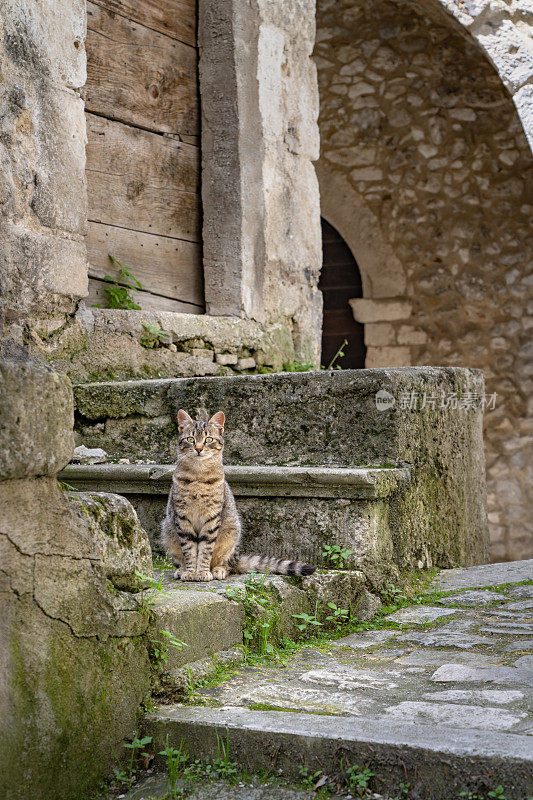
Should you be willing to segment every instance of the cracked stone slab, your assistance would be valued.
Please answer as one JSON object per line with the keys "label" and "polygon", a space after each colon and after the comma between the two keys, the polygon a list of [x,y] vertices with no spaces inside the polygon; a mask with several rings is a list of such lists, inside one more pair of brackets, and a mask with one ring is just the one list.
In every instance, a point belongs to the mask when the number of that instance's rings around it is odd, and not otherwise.
{"label": "cracked stone slab", "polygon": [[397,635],[398,631],[388,630],[365,631],[360,634],[352,634],[330,643],[333,645],[340,646],[347,646],[356,649],[365,649],[385,643]]}
{"label": "cracked stone slab", "polygon": [[390,678],[400,676],[400,672],[385,674],[370,670],[350,670],[340,667],[335,670],[319,669],[311,670],[302,674],[299,679],[305,683],[316,684],[325,687],[333,686],[343,690],[379,688],[381,690],[389,690],[397,687],[398,681]]}
{"label": "cracked stone slab", "polygon": [[529,640],[524,640],[520,641],[512,642],[508,644],[503,648],[502,647],[502,652],[512,652],[521,651],[519,652],[528,651],[533,651],[533,639]]}
{"label": "cracked stone slab", "polygon": [[438,666],[452,662],[475,666],[481,666],[496,665],[501,662],[501,657],[461,651],[442,650],[431,652],[427,650],[421,651],[415,651],[397,660],[399,664],[418,666],[422,665],[427,666]]}
{"label": "cracked stone slab", "polygon": [[375,703],[372,698],[350,692],[324,692],[319,688],[315,689],[279,683],[274,683],[249,689],[237,694],[233,691],[229,697],[227,693],[219,694],[220,701],[231,700],[232,705],[247,705],[260,704],[273,708],[338,715],[358,715],[367,714],[372,711]]}
{"label": "cracked stone slab", "polygon": [[508,592],[507,596],[510,598],[522,599],[533,598],[533,585],[529,584],[530,585],[522,585],[511,588]]}
{"label": "cracked stone slab", "polygon": [[486,633],[495,634],[529,636],[533,635],[533,626],[528,624],[510,623],[500,622],[492,626],[482,627],[478,628],[480,633]]}
{"label": "cracked stone slab", "polygon": [[456,605],[468,607],[476,607],[498,602],[502,602],[507,599],[506,595],[488,590],[470,590],[440,598],[438,602],[444,605]]}
{"label": "cracked stone slab", "polygon": [[449,569],[441,571],[431,584],[432,588],[442,591],[452,591],[456,589],[482,588],[515,583],[520,583],[524,581],[533,579],[533,559],[518,561],[479,565],[474,567]]}
{"label": "cracked stone slab", "polygon": [[514,662],[515,667],[527,669],[531,670],[533,673],[533,655],[527,655],[521,657]]}
{"label": "cracked stone slab", "polygon": [[505,604],[505,610],[518,611],[524,611],[533,610],[533,599],[528,599]]}
{"label": "cracked stone slab", "polygon": [[490,638],[458,632],[453,633],[438,630],[425,632],[412,631],[399,637],[397,641],[406,641],[425,646],[440,647],[454,647],[467,650],[477,646],[490,644]]}
{"label": "cracked stone slab", "polygon": [[457,613],[457,609],[450,609],[433,606],[414,606],[403,608],[391,614],[387,615],[386,619],[402,624],[424,624],[429,622],[433,622],[440,618]]}
{"label": "cracked stone slab", "polygon": [[490,610],[490,617],[502,618],[503,619],[513,620],[518,623],[529,624],[533,621],[533,612],[524,614],[521,610],[507,610],[508,607],[498,607],[500,608]]}
{"label": "cracked stone slab", "polygon": [[513,667],[498,666],[494,667],[472,667],[459,664],[450,663],[440,666],[431,677],[430,680],[434,682],[452,682],[463,683],[468,682],[491,683],[508,683],[506,682],[524,683],[527,687],[533,678],[533,669],[521,669]]}
{"label": "cracked stone slab", "polygon": [[463,705],[452,703],[424,702],[420,701],[404,701],[395,706],[388,707],[385,712],[386,718],[399,720],[405,723],[425,724],[432,723],[456,727],[464,724],[465,717],[468,717],[468,728],[480,728],[486,730],[498,731],[511,729],[528,715],[523,712],[516,712],[512,713],[504,709],[471,705]]}
{"label": "cracked stone slab", "polygon": [[436,692],[428,692],[424,693],[423,698],[430,700],[447,701],[455,703],[473,703],[478,704],[482,702],[487,702],[491,704],[504,705],[515,703],[521,701],[524,697],[524,692],[517,690],[470,689],[452,689]]}

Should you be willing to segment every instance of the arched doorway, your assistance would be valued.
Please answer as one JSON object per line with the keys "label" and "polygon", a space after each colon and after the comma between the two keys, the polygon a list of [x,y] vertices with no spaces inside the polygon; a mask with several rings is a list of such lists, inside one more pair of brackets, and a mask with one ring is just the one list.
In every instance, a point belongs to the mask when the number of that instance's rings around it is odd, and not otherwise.
{"label": "arched doorway", "polygon": [[344,357],[335,362],[344,368],[363,368],[365,364],[364,325],[355,321],[349,302],[353,298],[362,297],[362,285],[360,273],[357,263],[349,247],[334,227],[321,218],[322,231],[323,263],[320,276],[319,287],[323,295],[323,320],[321,364],[325,367],[329,365],[345,339],[349,342],[343,349]]}

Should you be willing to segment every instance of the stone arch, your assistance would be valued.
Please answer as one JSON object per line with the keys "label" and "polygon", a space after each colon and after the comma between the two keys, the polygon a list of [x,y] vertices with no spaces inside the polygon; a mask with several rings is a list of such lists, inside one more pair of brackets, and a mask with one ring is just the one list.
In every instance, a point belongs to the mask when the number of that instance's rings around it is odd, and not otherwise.
{"label": "stone arch", "polygon": [[532,111],[533,97],[533,49],[532,45],[533,31],[533,8],[518,0],[505,3],[498,0],[476,0],[466,3],[454,0],[419,0],[418,7],[442,20],[443,16],[456,21],[467,34],[473,38],[492,64],[512,98],[531,149],[533,149],[533,115]]}
{"label": "stone arch", "polygon": [[386,298],[402,295],[406,286],[406,280],[404,267],[383,235],[377,218],[365,204],[362,197],[354,192],[345,176],[330,170],[320,160],[315,167],[319,181],[321,204],[321,214],[341,235],[356,258],[362,276],[364,296]]}
{"label": "stone arch", "polygon": [[[527,490],[524,469],[527,462],[527,395],[531,390],[531,354],[524,311],[531,286],[527,260],[531,247],[531,202],[526,178],[532,161],[515,95],[509,97],[511,74],[519,92],[517,70],[495,70],[496,56],[486,59],[490,40],[482,33],[496,4],[486,3],[470,27],[452,11],[456,3],[431,0],[415,4],[410,0],[318,1],[316,58],[321,102],[320,122],[322,147],[317,169],[321,190],[323,215],[343,234],[360,264],[365,298],[353,304],[355,318],[364,323],[368,367],[432,364],[470,366],[484,369],[488,395],[497,394],[496,407],[486,414],[489,519],[492,525],[493,559],[531,556]],[[521,54],[524,36],[521,31],[516,47]]]}

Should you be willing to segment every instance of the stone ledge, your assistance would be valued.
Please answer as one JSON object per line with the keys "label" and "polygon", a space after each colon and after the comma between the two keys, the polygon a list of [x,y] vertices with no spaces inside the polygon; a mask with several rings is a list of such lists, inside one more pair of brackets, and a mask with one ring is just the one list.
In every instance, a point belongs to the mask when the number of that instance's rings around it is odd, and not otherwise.
{"label": "stone ledge", "polygon": [[[235,496],[355,498],[386,498],[411,481],[411,471],[409,467],[380,468],[344,468],[256,466],[227,466],[224,471]],[[122,494],[168,494],[175,465],[134,465],[98,464],[94,465],[68,465],[58,477],[78,489],[111,492]]]}
{"label": "stone ledge", "polygon": [[169,706],[147,715],[142,732],[152,736],[155,748],[163,747],[167,734],[172,744],[182,738],[187,745],[194,742],[195,758],[211,755],[216,745],[216,732],[223,731],[234,758],[254,770],[272,767],[272,753],[276,752],[276,767],[289,776],[297,776],[299,764],[305,763],[310,769],[320,769],[329,773],[340,772],[342,759],[351,763],[371,763],[374,770],[396,784],[409,772],[417,775],[417,788],[436,800],[452,800],[473,774],[498,774],[498,782],[514,787],[507,796],[513,800],[528,796],[532,763],[530,736],[445,727],[438,725],[421,725],[387,721],[278,711],[255,711],[243,708],[195,708]]}

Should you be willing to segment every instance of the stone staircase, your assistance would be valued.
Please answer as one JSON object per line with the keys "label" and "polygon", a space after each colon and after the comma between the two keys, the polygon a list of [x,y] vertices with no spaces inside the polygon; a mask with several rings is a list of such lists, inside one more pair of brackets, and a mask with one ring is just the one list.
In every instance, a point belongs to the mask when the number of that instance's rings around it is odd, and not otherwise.
{"label": "stone staircase", "polygon": [[[227,418],[225,456],[228,477],[244,521],[244,550],[323,563],[323,546],[336,545],[351,551],[345,565],[364,572],[374,590],[408,572],[437,564],[443,566],[466,565],[486,560],[487,550],[483,448],[481,431],[483,380],[479,371],[456,368],[404,368],[390,369],[92,383],[75,386],[77,444],[103,448],[113,464],[68,467],[61,475],[75,487],[118,492],[130,498],[157,551],[157,530],[163,514],[177,442],[176,418],[179,407],[195,413],[200,409],[224,410]],[[442,400],[454,396],[456,408]]]}
{"label": "stone staircase", "polygon": [[[381,605],[375,594],[405,574],[435,565],[447,567],[474,564],[486,559],[487,544],[480,403],[461,403],[461,398],[482,397],[482,374],[466,369],[403,368],[399,369],[94,383],[74,386],[76,443],[105,449],[110,463],[90,465],[70,464],[59,477],[80,490],[115,492],[131,500],[156,552],[158,527],[163,514],[176,450],[178,409],[225,411],[227,419],[225,458],[227,476],[245,523],[243,551],[304,559],[328,567],[323,546],[339,545],[344,551],[345,574],[314,576],[299,583],[268,577],[280,617],[290,632],[292,613],[311,612],[317,600],[344,598],[356,616],[367,620]],[[492,763],[499,743],[484,747],[482,735],[474,731],[473,740],[459,736],[456,745],[428,728],[422,739],[403,737],[398,722],[349,719],[336,715],[269,710],[261,712],[233,703],[216,709],[166,705],[146,718],[146,730],[159,746],[167,736],[178,745],[181,738],[197,754],[212,755],[219,731],[227,732],[234,757],[253,770],[268,767],[279,750],[279,766],[291,777],[300,763],[319,763],[334,771],[339,765],[338,753],[388,766],[384,773],[393,784],[403,769],[423,758],[427,764],[420,773],[431,775],[442,762],[464,774],[473,758],[481,769]],[[242,656],[243,607],[226,596],[227,582],[203,586],[174,583],[166,579],[165,592],[151,608],[150,634],[155,641],[164,629],[188,645],[181,650],[170,648],[154,684],[155,695],[166,702],[183,695],[189,681],[211,672],[217,663],[237,662]],[[442,397],[457,397],[457,407],[441,404]],[[428,797],[451,797],[445,790]]]}
{"label": "stone staircase", "polygon": [[[219,739],[227,743],[230,759],[249,772],[272,771],[298,782],[301,766],[335,781],[353,764],[372,770],[379,797],[409,797],[430,800],[457,800],[461,797],[489,798],[499,785],[506,800],[527,800],[533,789],[532,720],[530,710],[533,669],[533,633],[533,561],[441,572],[433,587],[443,592],[429,604],[403,608],[386,618],[397,627],[363,632],[329,642],[329,647],[302,649],[282,665],[243,670],[219,685],[199,692],[205,705],[166,705],[145,716],[143,732],[152,737],[155,753],[168,742],[200,758],[216,757]],[[136,796],[152,797],[141,788]],[[204,798],[201,789],[192,797]]]}

